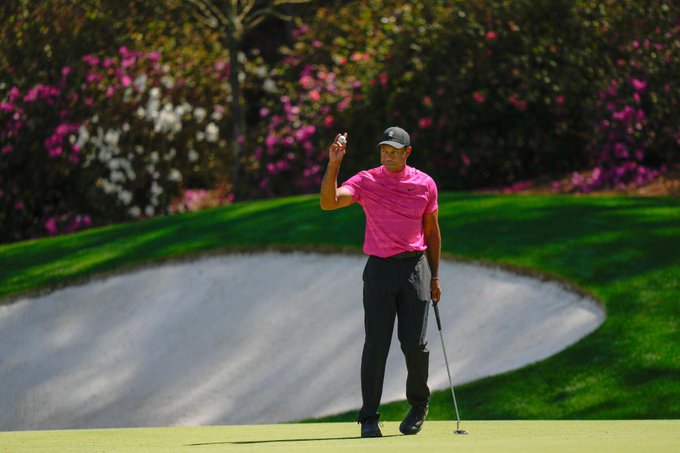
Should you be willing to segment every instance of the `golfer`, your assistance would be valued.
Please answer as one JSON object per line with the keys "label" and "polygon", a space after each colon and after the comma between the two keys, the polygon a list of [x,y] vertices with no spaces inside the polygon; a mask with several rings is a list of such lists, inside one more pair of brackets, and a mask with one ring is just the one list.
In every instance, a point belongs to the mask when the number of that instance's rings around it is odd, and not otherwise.
{"label": "golfer", "polygon": [[363,294],[365,339],[361,363],[362,407],[359,414],[362,437],[381,437],[378,412],[383,386],[385,367],[396,317],[398,321],[398,336],[407,367],[406,396],[411,408],[400,426],[402,434],[415,434],[419,432],[427,415],[430,393],[427,383],[429,360],[426,337],[427,318],[430,299],[438,304],[441,294],[438,274],[441,246],[441,239],[438,218],[437,188],[432,178],[426,174],[405,164],[412,151],[409,134],[401,127],[388,127],[378,145],[382,165],[356,174],[338,188],[337,177],[341,163],[346,153],[347,133],[337,135],[329,150],[329,160],[320,191],[320,205],[325,211],[341,208],[356,202],[362,206],[366,217],[365,239],[363,249],[368,258],[363,274]]}

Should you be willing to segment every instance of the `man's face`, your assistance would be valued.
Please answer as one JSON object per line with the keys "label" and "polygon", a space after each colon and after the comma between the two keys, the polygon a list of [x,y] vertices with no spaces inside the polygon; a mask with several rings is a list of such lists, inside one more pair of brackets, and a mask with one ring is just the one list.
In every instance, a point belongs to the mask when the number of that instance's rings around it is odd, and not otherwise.
{"label": "man's face", "polygon": [[394,172],[398,172],[402,170],[411,151],[411,147],[404,147],[400,149],[395,148],[389,145],[384,144],[380,146],[381,158],[381,162],[387,170]]}

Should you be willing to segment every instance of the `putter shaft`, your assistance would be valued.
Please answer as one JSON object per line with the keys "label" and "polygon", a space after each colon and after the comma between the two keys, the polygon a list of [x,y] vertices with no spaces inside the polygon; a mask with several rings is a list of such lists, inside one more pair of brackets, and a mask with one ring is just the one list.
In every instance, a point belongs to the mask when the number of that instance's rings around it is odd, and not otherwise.
{"label": "putter shaft", "polygon": [[445,359],[445,363],[448,377],[455,410],[456,414],[457,425],[456,434],[467,434],[467,432],[460,429],[460,418],[455,394],[446,350],[445,343],[443,337],[440,317],[438,307],[433,301],[433,306],[435,313],[439,334],[442,346],[443,354]]}

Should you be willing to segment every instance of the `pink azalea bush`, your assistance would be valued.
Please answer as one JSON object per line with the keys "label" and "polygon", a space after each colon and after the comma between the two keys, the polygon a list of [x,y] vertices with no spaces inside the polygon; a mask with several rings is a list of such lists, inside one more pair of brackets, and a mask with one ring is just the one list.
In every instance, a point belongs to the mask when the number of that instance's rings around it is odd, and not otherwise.
{"label": "pink azalea bush", "polygon": [[[224,132],[225,108],[218,104],[192,104],[203,99],[192,99],[184,77],[175,75],[172,66],[163,62],[160,53],[135,51],[123,46],[115,56],[103,57],[87,54],[78,63],[62,68],[60,82],[54,85],[38,84],[23,91],[14,85],[0,95],[0,215],[2,219],[2,237],[4,241],[49,234],[71,232],[97,224],[152,216],[168,212],[171,199],[187,184],[211,184],[215,176],[208,168],[221,169],[227,153]],[[209,69],[206,75],[218,88],[224,76],[223,70]],[[223,98],[225,93],[213,92],[211,99]]]}
{"label": "pink azalea bush", "polygon": [[658,176],[680,161],[680,123],[678,113],[680,106],[677,73],[679,59],[677,51],[680,40],[680,15],[663,27],[656,21],[642,17],[635,18],[632,33],[624,36],[612,36],[612,44],[617,47],[613,72],[607,84],[599,91],[595,107],[597,114],[593,137],[587,148],[591,154],[594,165],[588,177],[576,171],[572,177],[572,184],[578,191],[587,192],[602,188],[619,188],[640,186]]}

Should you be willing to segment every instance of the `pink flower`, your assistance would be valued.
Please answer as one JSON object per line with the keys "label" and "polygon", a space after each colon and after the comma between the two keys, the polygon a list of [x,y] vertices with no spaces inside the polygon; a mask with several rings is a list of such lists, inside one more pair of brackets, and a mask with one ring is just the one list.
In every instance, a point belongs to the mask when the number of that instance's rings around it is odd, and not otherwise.
{"label": "pink flower", "polygon": [[123,86],[127,88],[128,87],[132,84],[132,80],[130,76],[129,75],[125,75],[121,78],[121,82]]}
{"label": "pink flower", "polygon": [[418,124],[420,128],[423,129],[427,129],[431,127],[433,123],[433,120],[430,118],[421,118]]}
{"label": "pink flower", "polygon": [[334,120],[333,116],[329,115],[327,115],[324,119],[324,124],[326,127],[330,127],[334,124]]}
{"label": "pink flower", "polygon": [[305,75],[300,78],[300,85],[304,88],[308,90],[314,86],[314,79],[308,75]]}
{"label": "pink flower", "polygon": [[384,86],[387,86],[388,80],[388,74],[385,72],[383,72],[379,74],[380,83]]}
{"label": "pink flower", "polygon": [[627,121],[631,119],[633,115],[634,111],[634,109],[633,108],[629,106],[625,106],[623,110],[613,113],[612,118],[618,120],[623,121]]}
{"label": "pink flower", "polygon": [[614,147],[614,153],[616,157],[624,159],[629,157],[628,149],[627,148],[625,144],[621,143],[616,143]]}
{"label": "pink flower", "polygon": [[20,93],[18,88],[15,86],[14,86],[10,89],[9,94],[9,101],[12,102],[19,98],[20,97]]}
{"label": "pink flower", "polygon": [[4,155],[8,154],[12,152],[12,146],[8,144],[2,148],[2,150],[1,154]]}
{"label": "pink flower", "polygon": [[487,41],[492,41],[496,39],[497,37],[497,33],[493,31],[490,31],[486,33],[485,37]]}
{"label": "pink flower", "polygon": [[99,64],[99,58],[93,55],[89,54],[83,57],[82,60],[92,66],[95,66]]}
{"label": "pink flower", "polygon": [[309,92],[310,98],[313,102],[318,102],[321,98],[321,97],[318,91],[314,90],[313,90]]}
{"label": "pink flower", "polygon": [[525,110],[527,105],[527,102],[523,100],[517,98],[513,95],[508,96],[508,101],[516,108],[521,111]]}
{"label": "pink flower", "polygon": [[632,78],[631,81],[632,85],[636,91],[643,91],[646,89],[647,85],[646,81],[640,80],[641,79]]}
{"label": "pink flower", "polygon": [[48,233],[48,234],[53,235],[57,234],[58,232],[56,223],[56,219],[54,217],[50,217],[45,223],[44,226]]}
{"label": "pink flower", "polygon": [[86,82],[89,84],[91,84],[100,80],[101,78],[102,77],[98,74],[93,72],[91,72],[86,75]]}
{"label": "pink flower", "polygon": [[269,109],[263,107],[259,110],[259,114],[261,118],[262,118],[266,117],[269,113]]}
{"label": "pink flower", "polygon": [[111,98],[114,94],[115,90],[114,86],[110,86],[106,89],[105,94],[105,95],[107,98]]}
{"label": "pink flower", "polygon": [[477,92],[473,92],[472,96],[474,101],[480,104],[482,104],[485,102],[486,98],[484,95],[479,92],[475,91]]}
{"label": "pink flower", "polygon": [[265,143],[269,150],[271,151],[276,144],[277,142],[277,138],[275,135],[271,134],[265,138]]}
{"label": "pink flower", "polygon": [[160,53],[156,51],[152,52],[150,52],[146,54],[147,57],[150,61],[155,62],[159,61],[160,59]]}
{"label": "pink flower", "polygon": [[564,96],[560,95],[561,96],[557,96],[555,100],[556,104],[560,105],[564,105],[565,101],[565,100]]}
{"label": "pink flower", "polygon": [[315,39],[315,40],[312,41],[312,47],[317,49],[322,47],[322,45],[321,41]]}
{"label": "pink flower", "polygon": [[25,204],[24,204],[23,200],[19,199],[20,200],[16,200],[14,204],[14,209],[17,210],[21,210],[25,208]]}

